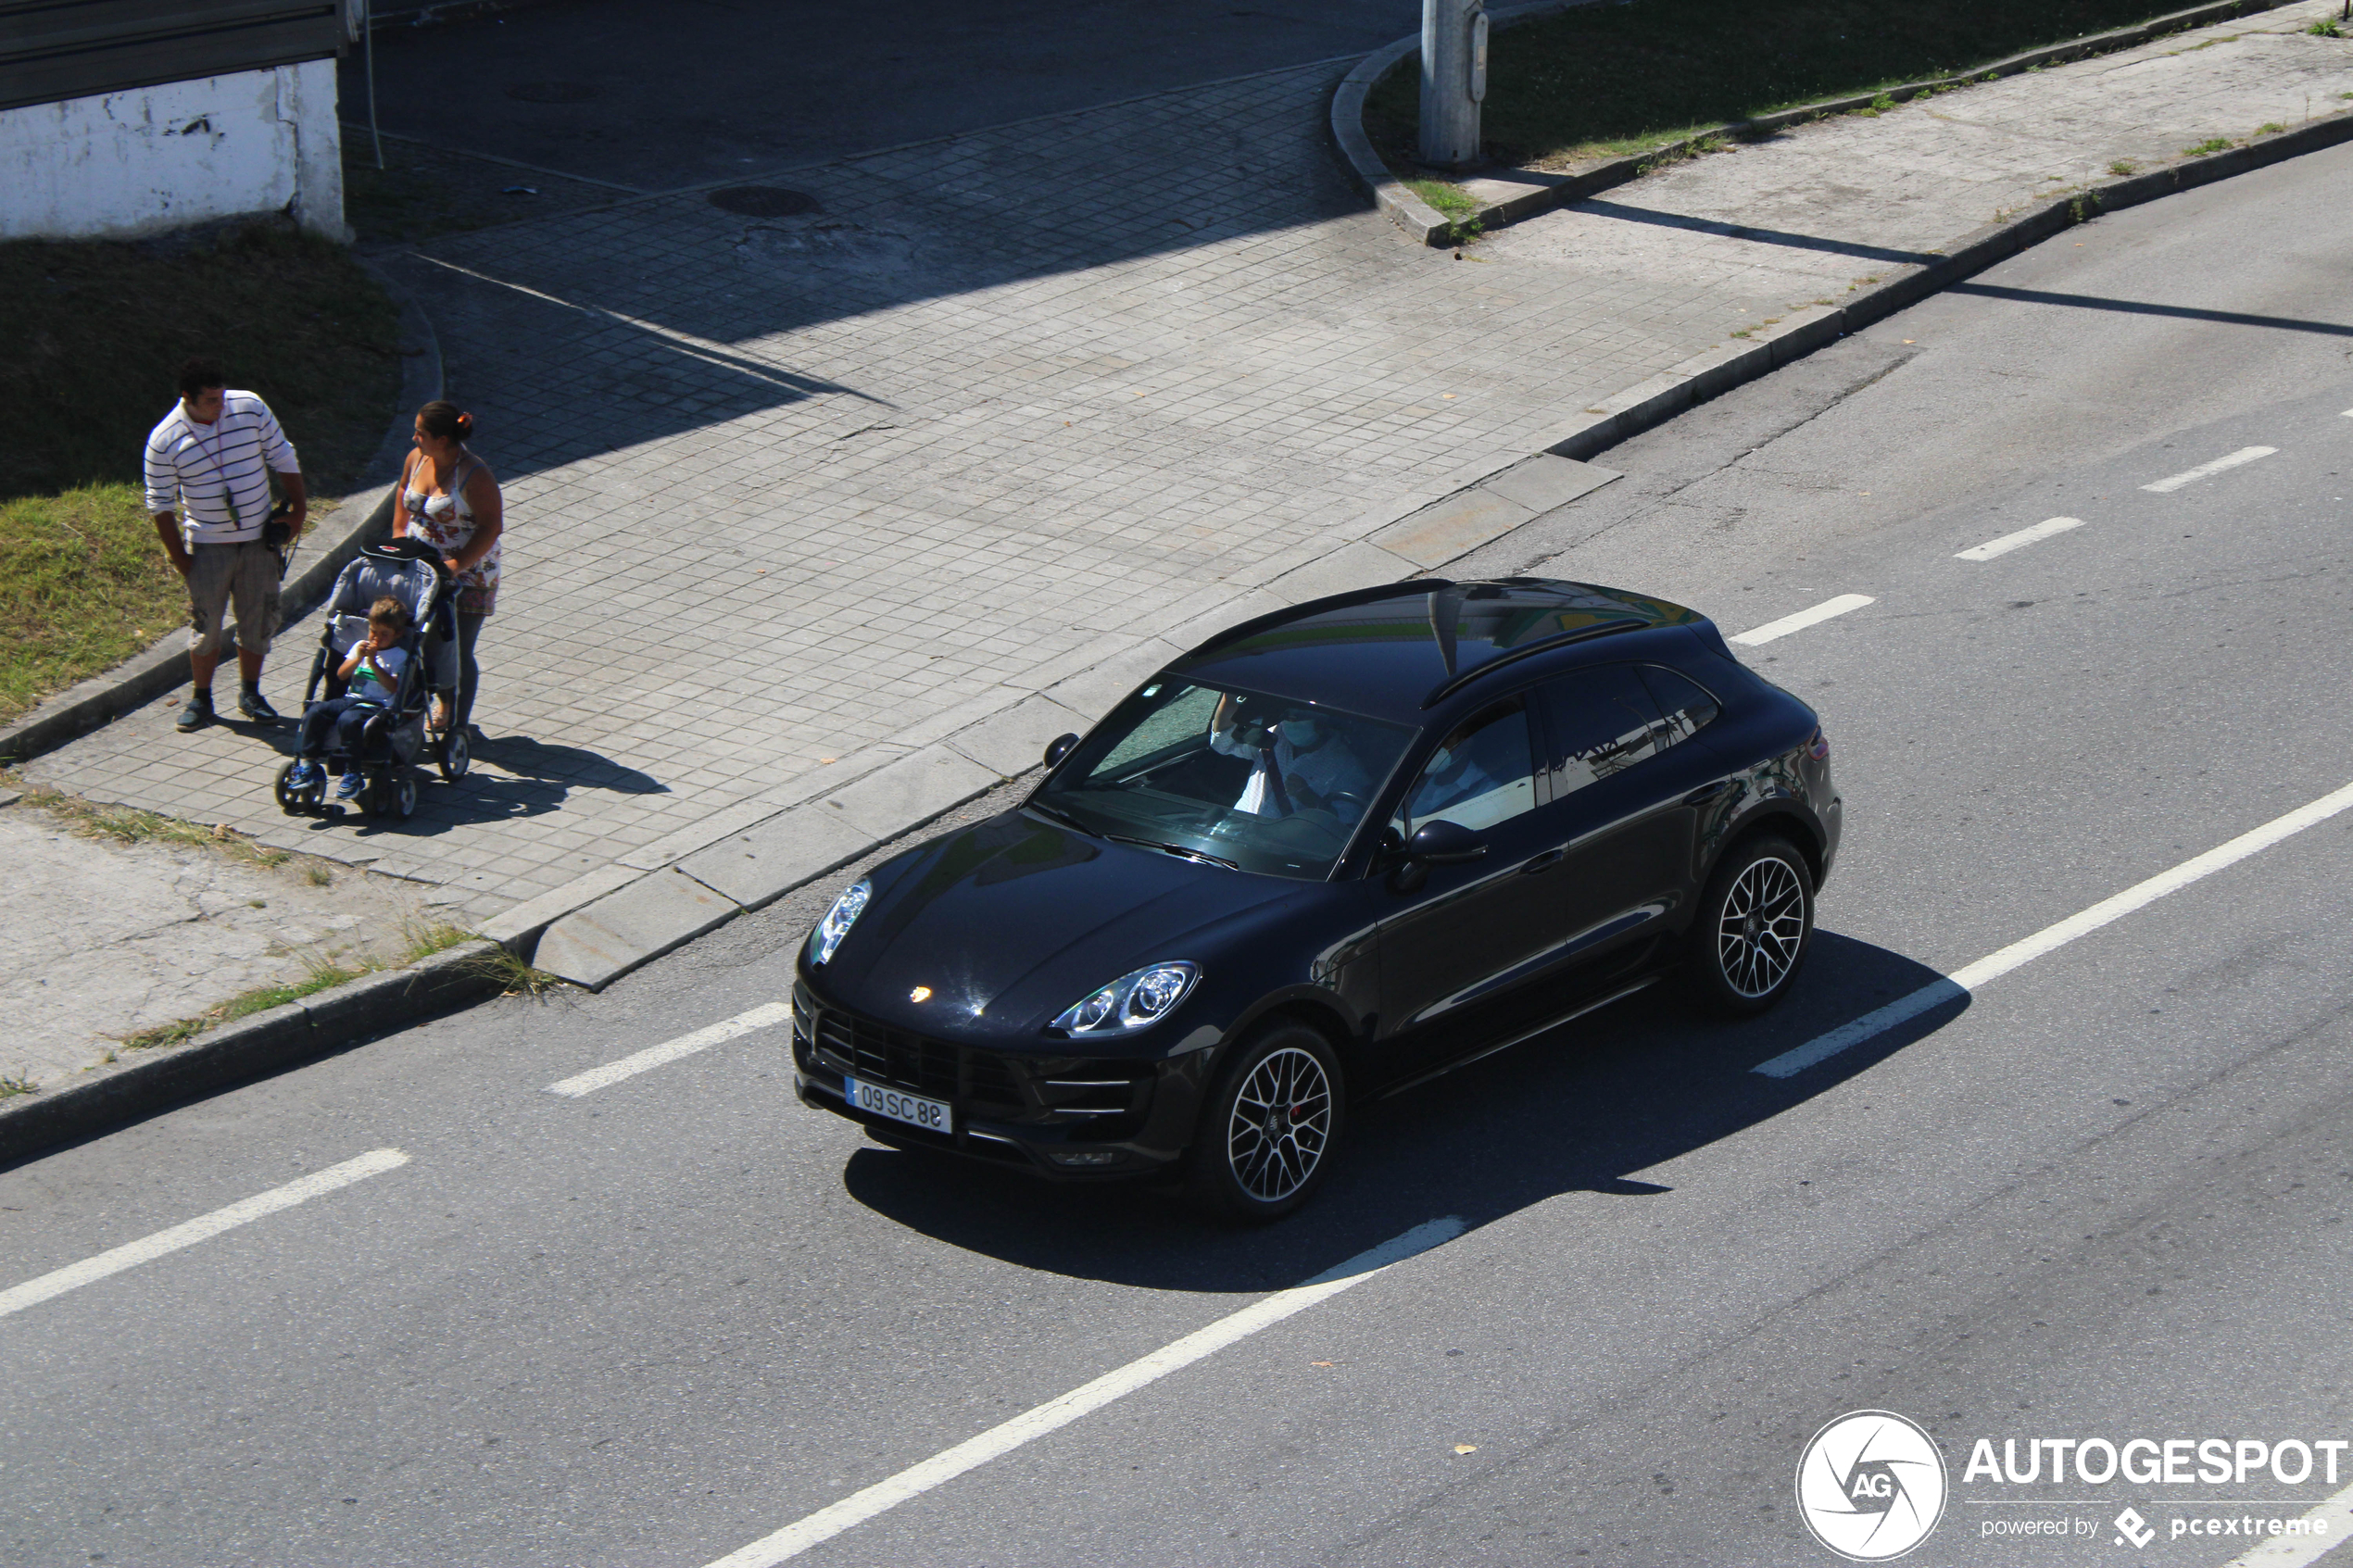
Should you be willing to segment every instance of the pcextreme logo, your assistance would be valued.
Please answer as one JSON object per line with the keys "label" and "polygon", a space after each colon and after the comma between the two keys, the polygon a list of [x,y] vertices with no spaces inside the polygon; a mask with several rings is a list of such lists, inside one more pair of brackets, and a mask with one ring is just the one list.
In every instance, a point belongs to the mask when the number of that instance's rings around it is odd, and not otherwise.
{"label": "pcextreme logo", "polygon": [[1875,1562],[1899,1558],[1924,1541],[1941,1520],[1947,1499],[1947,1474],[1941,1451],[1924,1429],[1903,1416],[1879,1410],[1847,1413],[1829,1423],[1811,1438],[1798,1461],[1795,1495],[1802,1517],[1823,1547],[1851,1561]]}

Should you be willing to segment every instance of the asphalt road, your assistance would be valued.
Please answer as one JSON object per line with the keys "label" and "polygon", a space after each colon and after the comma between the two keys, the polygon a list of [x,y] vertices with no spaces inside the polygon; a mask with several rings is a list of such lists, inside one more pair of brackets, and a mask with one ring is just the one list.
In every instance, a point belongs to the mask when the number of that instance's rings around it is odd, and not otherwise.
{"label": "asphalt road", "polygon": [[[1419,29],[1419,6],[1403,0],[997,0],[982,6],[952,0],[911,0],[885,10],[811,4],[649,3],[646,0],[573,0],[473,21],[378,32],[375,67],[381,128],[456,151],[491,154],[575,175],[653,191],[746,176],[1193,84],[1368,51]],[[356,50],[341,66],[341,100],[348,121],[366,122],[366,54]]]}
{"label": "asphalt road", "polygon": [[[820,1563],[1826,1564],[1792,1497],[1800,1449],[1833,1416],[1881,1408],[1926,1425],[1952,1468],[1944,1522],[1908,1563],[2223,1565],[2257,1542],[2171,1525],[2302,1515],[2353,1478],[2050,1486],[1963,1476],[1975,1439],[2353,1439],[2353,1350],[2344,1332],[2353,1159],[2353,811],[2323,821],[1790,1078],[1752,1068],[2353,781],[2346,533],[2353,494],[2353,147],[2107,219],[1616,451],[1625,478],[1490,551],[1494,571],[1533,566],[1684,598],[1738,632],[1849,594],[1873,602],[1745,652],[1823,711],[1849,819],[1816,955],[1783,1009],[1740,1027],[1701,1022],[1655,991],[1360,1115],[1344,1164],[1311,1210],[1271,1231],[1220,1232],[1152,1193],[1053,1188],[890,1152],[792,1099],[784,1030],[758,1029],[575,1098],[546,1085],[778,1000],[823,888],[746,920],[598,995],[483,1007],[0,1173],[0,1290],[382,1148],[408,1161],[17,1311],[0,1295],[0,1557],[12,1563],[706,1564],[1420,1225],[1455,1220],[1461,1234],[850,1526],[795,1561]],[[2059,516],[2082,524],[1982,561],[1956,553]],[[2163,493],[2142,487],[2258,445],[2273,451]],[[1991,1532],[2052,1518],[2096,1527],[2065,1540]],[[2137,1549],[2110,1523],[2128,1503],[2158,1532]]]}

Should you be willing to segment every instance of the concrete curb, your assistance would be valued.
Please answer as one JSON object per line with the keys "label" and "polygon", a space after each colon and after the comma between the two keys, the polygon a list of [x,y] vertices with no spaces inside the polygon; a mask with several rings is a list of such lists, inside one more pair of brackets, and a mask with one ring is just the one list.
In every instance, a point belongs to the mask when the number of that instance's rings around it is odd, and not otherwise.
{"label": "concrete curb", "polygon": [[[1640,154],[1599,160],[1559,172],[1511,169],[1456,182],[1482,203],[1478,212],[1462,222],[1484,231],[1504,226],[1597,194],[1696,154],[1704,144],[1721,139],[1759,140],[1800,123],[1871,107],[1882,95],[1899,103],[1930,93],[2125,48],[2182,30],[2277,8],[2294,0],[2218,0],[2145,22],[2021,53],[1962,75],[1924,80],[1874,93],[1822,101],[1695,133]],[[1401,228],[1425,245],[1442,247],[1455,243],[1456,225],[1407,189],[1378,153],[1363,128],[1363,107],[1372,89],[1403,60],[1418,53],[1418,35],[1397,41],[1368,56],[1337,88],[1329,112],[1333,138],[1355,178]],[[1495,24],[1508,25],[1596,0],[1545,0],[1539,4],[1501,8],[1490,13]]]}
{"label": "concrete curb", "polygon": [[0,1102],[0,1165],[16,1162],[63,1143],[98,1134],[198,1098],[340,1051],[373,1036],[497,994],[502,984],[481,960],[496,945],[477,939],[403,968],[384,971],[207,1032],[182,1046],[145,1052],[107,1068],[93,1069],[69,1085]]}
{"label": "concrete curb", "polygon": [[[282,618],[290,623],[327,596],[336,577],[365,540],[389,528],[391,507],[388,488],[396,478],[411,439],[415,408],[443,395],[443,363],[433,326],[411,295],[367,259],[353,258],[387,291],[401,311],[398,336],[404,357],[400,411],[350,495],[356,497],[381,488],[387,492],[366,513],[346,518],[346,508],[338,508],[338,518],[309,532],[282,590]],[[145,652],[42,703],[19,721],[0,731],[0,763],[20,763],[106,724],[189,680],[185,628],[165,634]]]}
{"label": "concrete curb", "polygon": [[1559,428],[1545,450],[1571,458],[1589,458],[1701,402],[1919,301],[2081,222],[2353,140],[2353,109],[2221,153],[2038,202],[2019,217],[1982,228],[1947,244],[1931,261],[1882,267],[1881,281],[1837,307],[1806,307],[1755,331],[1743,345],[1714,348],[1584,411]]}

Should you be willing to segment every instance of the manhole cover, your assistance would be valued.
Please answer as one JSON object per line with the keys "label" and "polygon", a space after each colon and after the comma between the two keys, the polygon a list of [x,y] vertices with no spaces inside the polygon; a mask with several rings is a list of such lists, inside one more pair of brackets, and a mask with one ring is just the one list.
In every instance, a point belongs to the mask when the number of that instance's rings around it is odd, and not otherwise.
{"label": "manhole cover", "polygon": [[819,211],[819,204],[815,198],[804,193],[774,186],[748,185],[718,189],[709,193],[708,202],[723,210],[743,216],[760,218],[787,217]]}
{"label": "manhole cover", "polygon": [[587,102],[601,96],[601,89],[589,83],[571,82],[547,82],[515,84],[505,88],[505,94],[511,99],[532,103],[563,105]]}

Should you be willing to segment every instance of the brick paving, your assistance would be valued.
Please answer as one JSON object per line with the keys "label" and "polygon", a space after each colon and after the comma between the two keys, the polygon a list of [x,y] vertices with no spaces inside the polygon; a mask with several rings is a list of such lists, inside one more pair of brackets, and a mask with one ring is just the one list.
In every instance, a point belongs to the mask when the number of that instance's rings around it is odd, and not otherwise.
{"label": "brick paving", "polygon": [[[1408,244],[1342,180],[1322,124],[1340,66],[1284,70],[774,176],[822,205],[799,218],[742,219],[687,191],[431,242],[397,264],[436,321],[453,387],[507,487],[506,587],[484,645],[485,763],[460,786],[431,784],[412,823],[321,826],[276,814],[265,742],[223,727],[182,739],[161,703],[31,764],[31,777],[83,794],[234,824],[268,840],[465,890],[478,917],[621,859],[648,864],[730,809],[804,799],[838,766],[921,744],[1114,651],[1134,630],[1195,613],[1533,450],[1577,411],[1783,311],[2130,158],[2150,167],[2196,142],[2348,107],[2353,45],[2294,31],[2328,7],[2313,4],[1705,157],[1494,235],[1463,258]],[[297,629],[273,660],[270,690],[291,711],[308,637]]]}

